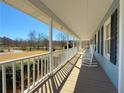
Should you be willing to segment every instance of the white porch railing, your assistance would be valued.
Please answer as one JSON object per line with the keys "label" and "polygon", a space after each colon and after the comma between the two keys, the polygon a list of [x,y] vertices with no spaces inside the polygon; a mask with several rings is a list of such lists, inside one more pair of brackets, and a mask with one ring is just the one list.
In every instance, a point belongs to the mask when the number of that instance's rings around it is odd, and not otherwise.
{"label": "white porch railing", "polygon": [[17,92],[21,91],[21,93],[26,93],[33,89],[36,86],[46,77],[48,76],[63,65],[64,64],[77,53],[77,49],[76,47],[68,50],[68,57],[67,54],[67,50],[53,52],[53,55],[52,60],[53,58],[52,65],[52,71],[50,74],[50,65],[49,56],[50,54],[48,53],[37,55],[30,56],[16,59],[7,61],[0,62],[0,87],[0,93],[8,93],[6,92],[13,93],[19,93]]}

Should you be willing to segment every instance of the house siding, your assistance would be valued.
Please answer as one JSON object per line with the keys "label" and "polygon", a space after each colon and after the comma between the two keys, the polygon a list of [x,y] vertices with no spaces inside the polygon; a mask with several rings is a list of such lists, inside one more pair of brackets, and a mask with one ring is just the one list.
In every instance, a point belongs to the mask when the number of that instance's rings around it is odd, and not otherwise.
{"label": "house siding", "polygon": [[95,57],[105,72],[110,79],[113,84],[116,88],[117,90],[118,86],[118,67],[113,64],[107,59],[96,52],[95,53]]}
{"label": "house siding", "polygon": [[[117,90],[118,88],[118,65],[119,59],[118,61],[119,57],[118,54],[119,56],[119,49],[118,44],[119,46],[119,39],[118,41],[119,37],[119,30],[117,36],[118,37],[117,40],[117,55],[116,53],[117,57],[116,61],[117,60],[116,65],[114,65],[114,64],[109,61],[111,60],[109,60],[105,57],[101,55],[101,54],[96,51],[95,53],[95,57],[96,59],[99,63],[107,75],[110,79],[113,84],[116,88]],[[101,22],[96,30],[96,33],[95,31],[94,36],[104,24],[107,19],[111,16],[116,9],[119,9],[119,0],[114,0],[114,1],[111,6],[107,13],[106,14]],[[119,27],[119,21],[118,23],[118,29]]]}

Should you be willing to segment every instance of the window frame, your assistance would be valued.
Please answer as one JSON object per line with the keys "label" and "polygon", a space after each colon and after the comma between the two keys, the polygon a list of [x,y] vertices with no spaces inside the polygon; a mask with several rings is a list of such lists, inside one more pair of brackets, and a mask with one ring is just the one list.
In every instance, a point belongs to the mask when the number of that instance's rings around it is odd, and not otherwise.
{"label": "window frame", "polygon": [[[104,25],[104,55],[109,61],[110,59],[110,55],[111,41],[111,17],[109,17],[106,21]],[[108,31],[110,32],[107,32]],[[107,35],[108,35],[108,36],[107,37]],[[107,45],[107,43],[108,43],[108,44]]]}

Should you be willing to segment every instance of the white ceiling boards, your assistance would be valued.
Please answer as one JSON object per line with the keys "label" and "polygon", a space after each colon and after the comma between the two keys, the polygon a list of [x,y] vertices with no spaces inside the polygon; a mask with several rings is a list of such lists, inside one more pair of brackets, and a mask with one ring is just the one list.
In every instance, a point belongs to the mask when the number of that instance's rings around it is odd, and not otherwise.
{"label": "white ceiling boards", "polygon": [[105,15],[107,11],[112,3],[113,0],[40,0],[45,4],[65,23],[82,39],[88,39],[91,35],[96,29],[98,25],[102,19]]}
{"label": "white ceiling boards", "polygon": [[[19,1],[24,3],[25,2],[29,2],[33,1],[33,3],[31,4],[41,2],[45,4],[60,20],[62,20],[63,23],[66,24],[67,27],[71,29],[72,32],[70,33],[75,34],[78,36],[83,40],[84,39],[89,39],[94,31],[98,28],[97,27],[105,15],[107,11],[111,5],[113,0],[5,0],[9,2],[12,1]],[[28,13],[31,14],[32,16],[35,14]],[[35,11],[38,12],[39,12],[39,10]],[[32,3],[28,4],[29,5]],[[33,4],[36,5],[38,4]],[[19,8],[21,8],[20,6]],[[40,17],[39,15],[38,17]]]}

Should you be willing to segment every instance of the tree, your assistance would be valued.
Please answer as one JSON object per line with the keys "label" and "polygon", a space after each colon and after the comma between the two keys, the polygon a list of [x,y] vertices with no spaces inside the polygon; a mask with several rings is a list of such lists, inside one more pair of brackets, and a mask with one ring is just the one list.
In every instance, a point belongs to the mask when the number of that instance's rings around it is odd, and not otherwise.
{"label": "tree", "polygon": [[62,33],[58,33],[57,36],[58,39],[60,43],[59,44],[61,45],[62,49],[66,43],[66,34]]}
{"label": "tree", "polygon": [[44,37],[43,33],[39,33],[37,37],[37,48],[39,49],[42,43],[42,41]]}
{"label": "tree", "polygon": [[15,43],[14,43],[16,47],[19,47],[20,46],[19,39],[20,38],[16,38],[15,41]]}
{"label": "tree", "polygon": [[35,48],[36,38],[36,32],[34,31],[29,32],[29,36],[28,34],[29,40],[29,45],[32,49],[32,47]]}
{"label": "tree", "polygon": [[42,46],[46,48],[46,50],[48,50],[49,44],[48,36],[47,35],[43,35]]}

